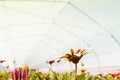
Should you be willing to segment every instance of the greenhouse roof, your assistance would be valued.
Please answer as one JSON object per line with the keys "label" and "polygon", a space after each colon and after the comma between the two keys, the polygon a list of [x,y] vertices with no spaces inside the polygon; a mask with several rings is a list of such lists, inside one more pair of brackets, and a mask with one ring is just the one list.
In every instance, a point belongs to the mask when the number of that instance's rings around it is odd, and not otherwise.
{"label": "greenhouse roof", "polygon": [[[26,0],[22,1],[22,0],[13,1],[7,0],[2,0],[4,1],[0,1],[0,59],[2,60],[6,60],[5,66],[6,65],[10,65],[11,69],[14,66],[12,62],[15,60],[16,62],[16,66],[25,65],[23,64],[28,64],[32,67],[40,67],[41,69],[45,69],[49,67],[46,63],[47,60],[56,59],[58,58],[65,53],[69,52],[69,49],[73,48],[76,49],[81,49],[85,48],[89,51],[94,53],[96,54],[91,54],[85,57],[82,61],[83,62],[84,62],[86,66],[91,67],[96,67],[101,66],[99,67],[108,66],[119,66],[120,64],[120,60],[118,56],[120,56],[120,4],[120,0],[65,0],[29,0],[31,1]],[[61,66],[62,68],[72,64],[70,64],[66,63],[64,67],[62,63]],[[57,63],[56,65],[53,65],[56,67]]]}

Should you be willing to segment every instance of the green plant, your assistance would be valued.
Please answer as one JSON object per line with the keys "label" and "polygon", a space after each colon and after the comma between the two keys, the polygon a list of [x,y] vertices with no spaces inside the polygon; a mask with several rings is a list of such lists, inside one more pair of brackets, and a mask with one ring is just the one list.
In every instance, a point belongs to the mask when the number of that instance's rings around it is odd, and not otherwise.
{"label": "green plant", "polygon": [[0,71],[0,80],[9,80],[11,76],[11,74],[7,72],[4,72]]}

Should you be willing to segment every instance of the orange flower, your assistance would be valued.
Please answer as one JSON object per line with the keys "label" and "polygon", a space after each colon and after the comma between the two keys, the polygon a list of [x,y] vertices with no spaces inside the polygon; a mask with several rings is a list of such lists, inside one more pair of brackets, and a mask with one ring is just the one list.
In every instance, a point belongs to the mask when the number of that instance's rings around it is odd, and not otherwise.
{"label": "orange flower", "polygon": [[86,49],[83,49],[82,51],[81,49],[79,53],[82,55],[84,55],[88,53]]}
{"label": "orange flower", "polygon": [[[69,61],[75,63],[75,64],[79,62],[79,61],[83,56],[88,53],[86,49],[83,49],[83,50],[82,49],[78,49],[77,51],[74,51],[74,49],[70,49],[70,53],[68,53],[64,55],[59,58],[58,62],[61,61],[61,59],[67,60]],[[79,54],[79,55],[76,55],[76,54]],[[80,53],[80,54],[79,53]]]}
{"label": "orange flower", "polygon": [[[61,56],[57,62],[60,62],[61,60],[62,59],[67,60],[75,64],[75,69],[74,80],[76,80],[77,72],[77,65],[82,57],[86,54],[88,53],[86,49],[81,50],[83,49],[79,49],[75,51],[73,50],[75,49],[70,49],[70,53],[64,54],[66,55]],[[87,70],[82,70],[84,72]],[[79,53],[80,53],[80,54],[79,55]]]}

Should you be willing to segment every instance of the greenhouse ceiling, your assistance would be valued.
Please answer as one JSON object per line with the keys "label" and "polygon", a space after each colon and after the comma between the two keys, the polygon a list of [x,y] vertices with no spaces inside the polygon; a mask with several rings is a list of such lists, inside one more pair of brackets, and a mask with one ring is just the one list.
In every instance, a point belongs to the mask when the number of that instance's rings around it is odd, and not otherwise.
{"label": "greenhouse ceiling", "polygon": [[[88,67],[103,66],[119,66],[120,64],[119,60],[120,60],[118,56],[120,56],[120,21],[120,0],[23,0],[2,0],[4,1],[0,1],[0,59],[2,60],[6,60],[6,61],[5,65],[10,65],[11,69],[13,67],[13,63],[12,63],[15,59],[16,63],[16,67],[24,64],[28,64],[32,67],[41,67],[39,68],[44,69],[48,68],[47,64],[46,63],[47,60],[56,59],[63,54],[69,52],[70,48],[77,49],[89,49],[87,50],[96,54],[91,54],[85,57],[83,60]],[[64,67],[63,64],[61,64],[63,68],[69,65],[67,63]]]}

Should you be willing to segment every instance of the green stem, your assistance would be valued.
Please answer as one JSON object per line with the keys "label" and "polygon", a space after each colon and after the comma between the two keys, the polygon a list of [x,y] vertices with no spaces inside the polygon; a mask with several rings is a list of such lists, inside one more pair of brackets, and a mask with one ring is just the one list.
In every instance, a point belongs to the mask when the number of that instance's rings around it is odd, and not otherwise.
{"label": "green stem", "polygon": [[76,80],[77,74],[77,63],[75,64],[75,68],[74,79],[72,80]]}
{"label": "green stem", "polygon": [[41,80],[41,79],[38,73],[36,73],[36,74],[39,79],[40,80]]}

